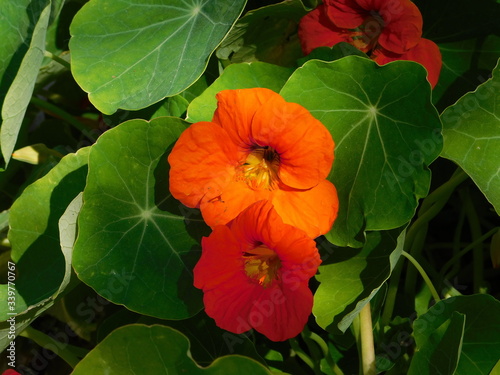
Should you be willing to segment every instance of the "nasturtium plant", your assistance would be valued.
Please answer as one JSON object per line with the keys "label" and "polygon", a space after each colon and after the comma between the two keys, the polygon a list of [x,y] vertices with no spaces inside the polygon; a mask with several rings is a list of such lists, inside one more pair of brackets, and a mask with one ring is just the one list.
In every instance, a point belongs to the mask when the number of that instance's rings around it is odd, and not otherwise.
{"label": "nasturtium plant", "polygon": [[0,152],[0,374],[206,374],[375,375],[424,374],[493,375],[500,374],[500,318],[499,223],[500,205],[499,0],[453,1],[276,0],[269,2],[234,0],[17,0],[0,5]]}

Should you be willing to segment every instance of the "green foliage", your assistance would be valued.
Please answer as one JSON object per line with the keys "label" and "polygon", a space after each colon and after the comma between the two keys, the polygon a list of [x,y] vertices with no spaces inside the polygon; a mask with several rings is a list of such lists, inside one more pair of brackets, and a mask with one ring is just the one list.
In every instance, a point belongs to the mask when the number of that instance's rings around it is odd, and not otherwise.
{"label": "green foliage", "polygon": [[[423,15],[423,36],[438,44],[443,62],[439,83],[431,90],[423,66],[405,60],[379,66],[353,45],[345,42],[321,47],[304,57],[297,32],[301,18],[318,5],[316,0],[291,0],[248,3],[244,0],[4,0],[0,9],[0,99],[1,113],[0,144],[3,159],[0,180],[0,302],[0,326],[1,370],[15,367],[20,373],[81,374],[336,374],[500,374],[500,317],[498,257],[500,198],[500,115],[499,110],[500,2],[496,0],[413,1]],[[313,293],[312,315],[299,336],[283,342],[273,342],[254,330],[239,334],[224,330],[203,309],[203,293],[193,286],[193,268],[201,256],[203,236],[211,234],[198,209],[186,207],[169,194],[169,154],[182,132],[194,122],[210,121],[217,106],[216,94],[221,90],[266,87],[305,107],[326,126],[335,142],[335,160],[328,178],[336,187],[339,199],[339,214],[330,232],[315,240],[323,263],[309,285]],[[14,351],[15,364],[7,362]]]}

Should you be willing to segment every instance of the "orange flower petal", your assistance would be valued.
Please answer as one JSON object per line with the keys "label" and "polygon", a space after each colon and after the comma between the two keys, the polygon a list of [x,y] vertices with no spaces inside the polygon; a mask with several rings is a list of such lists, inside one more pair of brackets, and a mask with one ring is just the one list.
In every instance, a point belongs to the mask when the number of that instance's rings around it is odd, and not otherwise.
{"label": "orange flower petal", "polygon": [[239,158],[237,150],[230,140],[226,132],[217,125],[209,122],[200,122],[192,125],[182,133],[168,157],[171,169],[169,175],[169,188],[173,196],[187,206],[198,208],[202,199],[209,200],[220,195],[224,187],[231,181],[234,174],[235,163]]}
{"label": "orange flower petal", "polygon": [[[242,333],[253,328],[275,341],[285,340],[298,334],[303,328],[311,312],[312,304],[312,294],[307,286],[309,279],[313,276],[321,262],[314,241],[302,231],[283,222],[269,201],[259,201],[247,208],[234,220],[226,226],[217,226],[209,237],[203,240],[203,251],[201,259],[194,269],[195,286],[203,289],[206,313],[213,318],[219,327],[237,333]],[[246,253],[267,244],[273,244],[268,250],[273,251],[279,260],[279,267],[269,284],[261,284],[247,275],[245,269]]]}
{"label": "orange flower petal", "polygon": [[403,53],[418,44],[421,38],[422,32],[423,20],[420,12],[417,6],[409,0],[390,1],[384,0],[357,0],[360,6],[369,11],[375,11],[380,14],[385,24],[381,34],[378,39],[378,43],[386,49],[395,53]]}
{"label": "orange flower petal", "polygon": [[216,110],[212,121],[220,125],[227,133],[234,144],[242,150],[248,150],[252,145],[252,141],[249,136],[251,133],[252,120],[259,108],[271,97],[278,94],[269,89],[261,88],[254,88],[252,89],[224,90],[217,94],[218,106]]}
{"label": "orange flower petal", "polygon": [[271,195],[270,190],[252,190],[244,181],[232,181],[226,185],[219,199],[203,200],[200,207],[204,219],[208,226],[213,228],[218,225],[224,225],[237,216],[246,208],[253,203],[263,199],[269,199]]}
{"label": "orange flower petal", "polygon": [[341,42],[351,42],[350,32],[346,29],[341,28],[336,26],[327,15],[326,4],[322,4],[304,16],[300,21],[298,30],[298,34],[303,53],[307,55],[312,52],[315,48],[326,46],[327,47],[331,47]]}
{"label": "orange flower petal", "polygon": [[276,210],[285,223],[295,226],[305,231],[311,238],[315,238],[330,231],[332,225],[337,216],[338,208],[338,199],[336,190],[333,184],[327,180],[324,180],[315,187],[309,190],[298,191],[290,190],[278,190],[274,191],[272,202]]}
{"label": "orange flower petal", "polygon": [[349,29],[353,29],[361,25],[367,15],[363,8],[359,6],[358,2],[354,0],[325,0],[325,4],[327,5],[327,12],[329,17],[337,27]]}
{"label": "orange flower petal", "polygon": [[316,185],[329,174],[334,158],[334,145],[331,135],[323,124],[312,116],[305,108],[295,103],[288,103],[279,94],[275,94],[257,111],[253,120],[251,136],[257,144],[270,146],[280,155],[279,177],[281,182],[286,185],[298,189],[307,189]]}
{"label": "orange flower petal", "polygon": [[383,65],[392,61],[403,60],[415,61],[421,64],[427,69],[428,75],[428,79],[434,89],[438,81],[442,65],[442,60],[439,48],[435,43],[427,39],[422,38],[418,45],[401,55],[392,53],[383,49],[379,49],[372,57],[378,64]]}

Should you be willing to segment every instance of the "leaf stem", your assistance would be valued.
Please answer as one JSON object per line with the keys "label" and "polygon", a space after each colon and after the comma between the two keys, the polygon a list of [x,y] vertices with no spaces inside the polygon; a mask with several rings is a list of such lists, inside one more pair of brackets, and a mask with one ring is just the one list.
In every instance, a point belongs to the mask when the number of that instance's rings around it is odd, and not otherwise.
{"label": "leaf stem", "polygon": [[402,254],[402,255],[408,259],[418,271],[424,280],[432,295],[436,302],[440,301],[441,300],[436,290],[427,274],[415,258],[405,251],[403,249]]}
{"label": "leaf stem", "polygon": [[19,335],[28,338],[34,341],[35,343],[44,348],[52,351],[67,363],[73,368],[78,364],[80,360],[75,352],[79,352],[82,357],[88,352],[82,348],[75,347],[66,343],[60,342],[54,339],[42,332],[35,329],[29,326]]}
{"label": "leaf stem", "polygon": [[317,373],[316,367],[313,361],[300,347],[296,339],[293,338],[288,340],[292,349],[303,362],[312,369],[314,370],[315,374],[321,374],[321,372]]}
{"label": "leaf stem", "polygon": [[383,332],[384,327],[389,325],[393,312],[395,305],[396,297],[401,275],[404,265],[404,258],[400,257],[390,277],[388,289],[383,312],[381,318],[381,331]]}
{"label": "leaf stem", "polygon": [[39,99],[35,95],[31,99],[32,104],[54,114],[67,122],[84,135],[90,140],[94,142],[96,140],[92,134],[87,127],[73,116],[59,107],[52,104],[44,100]]}
{"label": "leaf stem", "polygon": [[375,352],[374,347],[373,328],[371,314],[370,301],[360,310],[360,330],[361,352],[362,374],[365,375],[375,375],[376,371]]}
{"label": "leaf stem", "polygon": [[44,52],[44,56],[49,58],[57,62],[63,66],[70,70],[71,68],[70,63],[56,55],[55,55],[49,51],[45,50]]}

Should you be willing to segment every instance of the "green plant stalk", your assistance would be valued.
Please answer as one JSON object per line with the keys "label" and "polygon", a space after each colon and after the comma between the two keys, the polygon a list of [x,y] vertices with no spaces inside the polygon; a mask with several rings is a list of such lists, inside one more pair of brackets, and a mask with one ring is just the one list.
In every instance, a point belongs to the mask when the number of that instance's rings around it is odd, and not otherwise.
{"label": "green plant stalk", "polygon": [[500,228],[500,227],[495,227],[471,243],[456,254],[447,262],[446,262],[442,268],[441,274],[444,275],[444,278],[447,279],[451,276],[447,273],[449,268],[453,266],[457,261],[459,259],[471,250],[475,249],[478,244],[480,244],[490,237],[494,235]]}
{"label": "green plant stalk", "polygon": [[427,274],[415,258],[405,251],[403,249],[402,254],[402,255],[408,259],[418,271],[424,280],[427,286],[430,290],[432,295],[436,302],[440,301],[441,300],[435,288]]}
{"label": "green plant stalk", "polygon": [[76,351],[83,355],[87,352],[80,348],[75,347],[71,345],[62,343],[54,339],[42,332],[35,329],[29,326],[19,335],[28,338],[32,340],[37,344],[42,347],[52,351],[61,358],[73,368],[78,364],[80,360],[77,356],[75,352]]}
{"label": "green plant stalk", "polygon": [[302,333],[302,335],[309,347],[308,341],[313,341],[319,346],[323,353],[323,356],[330,367],[334,374],[339,375],[343,375],[342,371],[333,360],[328,345],[319,335],[314,332],[310,331],[307,325],[306,325]]}
{"label": "green plant stalk", "polygon": [[69,71],[71,68],[70,63],[59,57],[60,56],[55,55],[49,51],[44,51],[44,56],[45,56],[57,62],[68,69]]}
{"label": "green plant stalk", "polygon": [[92,135],[88,128],[84,124],[79,121],[73,116],[67,112],[56,106],[46,101],[40,99],[34,96],[31,99],[31,103],[50,112],[51,112],[63,119],[88,138],[89,140],[94,141],[96,140]]}
{"label": "green plant stalk", "polygon": [[390,277],[387,293],[383,310],[380,323],[381,325],[381,330],[382,334],[385,326],[388,326],[392,316],[395,305],[396,297],[402,270],[404,266],[404,257],[400,257]]}
{"label": "green plant stalk", "polygon": [[373,328],[372,322],[371,313],[370,303],[369,302],[361,309],[359,317],[360,329],[360,333],[359,335],[361,343],[361,369],[363,375],[375,375],[376,373],[375,351],[374,347]]}
{"label": "green plant stalk", "polygon": [[320,362],[324,355],[324,350],[319,343],[311,338],[311,333],[309,329],[306,324],[303,331],[302,331],[301,335],[305,343],[306,344],[312,360],[314,364],[314,372],[320,371]]}
{"label": "green plant stalk", "polygon": [[484,284],[484,256],[482,243],[476,240],[482,237],[481,228],[477,214],[470,197],[469,189],[466,190],[461,192],[464,203],[465,214],[469,223],[469,227],[473,241],[475,245],[473,249],[473,285],[474,293],[479,293],[481,288]]}
{"label": "green plant stalk", "polygon": [[290,346],[300,359],[308,366],[312,369],[313,369],[315,374],[321,374],[321,371],[317,370],[316,371],[316,366],[314,362],[300,347],[296,339],[289,339]]}
{"label": "green plant stalk", "polygon": [[[446,182],[435,190],[425,198],[419,211],[417,220],[412,224],[408,230],[405,242],[405,248],[409,249],[409,253],[417,260],[420,256],[422,251],[429,222],[440,212],[457,186],[467,179],[468,175],[460,169],[457,169],[453,176]],[[409,294],[414,293],[414,287],[416,283],[416,271],[412,268],[408,266],[405,284],[405,292]]]}

